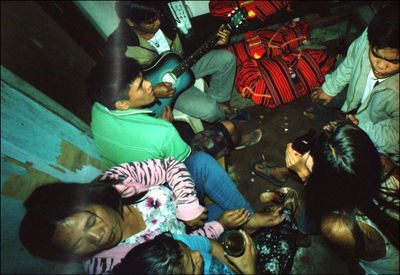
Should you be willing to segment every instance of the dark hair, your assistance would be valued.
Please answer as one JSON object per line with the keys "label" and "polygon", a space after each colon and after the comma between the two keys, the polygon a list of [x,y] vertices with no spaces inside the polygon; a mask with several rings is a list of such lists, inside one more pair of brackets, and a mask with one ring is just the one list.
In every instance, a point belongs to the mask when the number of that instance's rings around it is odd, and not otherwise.
{"label": "dark hair", "polygon": [[312,216],[319,217],[335,210],[348,210],[350,213],[355,208],[364,206],[378,194],[383,173],[378,152],[370,139],[366,133],[358,127],[351,123],[345,122],[339,122],[338,125],[331,130],[321,134],[316,140],[310,152],[314,162],[312,171],[305,190],[305,198],[306,208]]}
{"label": "dark hair", "polygon": [[117,182],[113,180],[109,182],[106,180],[101,182],[97,180],[89,184],[69,183],[56,183],[46,184],[36,188],[24,203],[26,209],[26,213],[20,226],[19,236],[22,243],[32,255],[38,256],[48,260],[67,262],[82,260],[82,257],[77,256],[54,245],[51,241],[58,223],[68,217],[79,212],[83,212],[85,207],[93,204],[97,204],[110,207],[122,216],[122,205],[136,202],[143,194],[137,195],[125,200],[123,200],[117,190],[111,185]]}
{"label": "dark hair", "polygon": [[120,20],[129,19],[135,24],[146,23],[153,21],[159,16],[161,12],[161,8],[165,3],[165,1],[117,1],[115,5],[115,9],[118,16]]}
{"label": "dark hair", "polygon": [[356,216],[355,208],[361,210],[361,213],[369,217],[388,238],[392,244],[398,247],[398,232],[399,226],[397,221],[380,209],[380,202],[383,202],[382,196],[385,191],[381,187],[383,180],[383,170],[378,152],[367,134],[361,129],[352,123],[347,121],[341,121],[333,129],[322,134],[318,137],[310,152],[314,162],[312,172],[305,188],[304,199],[307,213],[312,217],[319,219],[324,215],[330,213],[335,210],[339,210],[350,217]]}
{"label": "dark hair", "polygon": [[371,22],[368,27],[368,39],[370,44],[372,48],[382,49],[387,48],[399,49],[399,5],[397,1],[390,1],[390,4],[378,11]]}
{"label": "dark hair", "polygon": [[108,56],[93,68],[91,72],[88,84],[88,92],[92,95],[92,99],[98,102],[111,110],[116,110],[115,103],[120,100],[125,100],[129,99],[130,84],[140,75],[141,71],[139,64],[133,59],[120,55],[114,55],[112,56]]}
{"label": "dark hair", "polygon": [[118,274],[183,274],[183,257],[181,249],[177,240],[174,239],[170,233],[165,232],[162,234],[157,236],[152,240],[146,242],[135,247],[122,259],[121,263],[117,264],[113,269],[113,273]]}

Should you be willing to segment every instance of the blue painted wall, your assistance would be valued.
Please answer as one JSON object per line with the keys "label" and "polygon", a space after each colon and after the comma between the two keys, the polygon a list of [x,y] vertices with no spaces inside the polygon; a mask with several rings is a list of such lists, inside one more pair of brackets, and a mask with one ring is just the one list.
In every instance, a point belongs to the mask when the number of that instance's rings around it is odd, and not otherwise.
{"label": "blue painted wall", "polygon": [[84,123],[71,113],[29,85],[2,66],[1,71],[1,274],[8,274],[41,274],[82,273],[81,264],[59,264],[48,262],[32,256],[25,250],[18,238],[18,231],[20,222],[24,214],[23,201],[35,187],[43,183],[58,182],[88,182],[98,175],[104,168],[91,135],[89,126]]}

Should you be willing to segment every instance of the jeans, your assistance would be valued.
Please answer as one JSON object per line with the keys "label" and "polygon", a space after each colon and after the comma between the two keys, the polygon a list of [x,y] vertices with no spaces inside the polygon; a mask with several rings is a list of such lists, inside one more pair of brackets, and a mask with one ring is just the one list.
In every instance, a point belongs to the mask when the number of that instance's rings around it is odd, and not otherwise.
{"label": "jeans", "polygon": [[186,114],[203,120],[210,123],[225,120],[225,111],[217,102],[227,102],[231,100],[236,71],[236,58],[229,50],[212,50],[201,58],[191,67],[196,79],[198,79],[211,74],[211,79],[209,91],[206,93],[193,86],[184,91],[177,99],[174,108]]}
{"label": "jeans", "polygon": [[321,105],[325,102],[322,100],[312,104],[314,112],[313,110],[316,119],[324,123],[328,123],[331,121],[335,121],[336,119],[334,112],[334,109],[340,109],[343,105],[346,99],[347,91],[347,87],[340,92],[340,93],[336,95],[328,105],[325,106]]}
{"label": "jeans", "polygon": [[208,221],[213,221],[217,220],[221,213],[225,210],[240,209],[244,208],[249,211],[252,218],[254,211],[248,201],[243,196],[237,188],[235,184],[221,165],[212,157],[206,153],[202,152],[196,152],[198,153],[191,154],[184,162],[194,181],[197,194],[199,200],[203,200],[206,194],[213,202],[205,207],[208,209]]}

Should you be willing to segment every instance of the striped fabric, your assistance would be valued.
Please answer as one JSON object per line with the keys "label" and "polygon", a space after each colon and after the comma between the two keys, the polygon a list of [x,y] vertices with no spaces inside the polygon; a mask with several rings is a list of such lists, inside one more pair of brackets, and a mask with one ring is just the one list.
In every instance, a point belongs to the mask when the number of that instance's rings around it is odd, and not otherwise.
{"label": "striped fabric", "polygon": [[265,106],[269,108],[274,108],[281,104],[289,103],[296,99],[308,94],[315,87],[321,85],[324,81],[324,77],[334,65],[335,61],[334,57],[327,55],[325,51],[312,49],[306,49],[302,50],[297,50],[293,52],[270,58],[265,57],[258,60],[252,59],[245,61],[237,73],[235,83],[238,91],[241,92],[243,97],[250,98],[257,104]]}
{"label": "striped fabric", "polygon": [[296,21],[298,22],[293,22],[276,30],[261,30],[257,32],[250,31],[245,34],[243,39],[227,47],[227,49],[234,53],[238,65],[242,65],[243,62],[251,58],[258,59],[262,57],[273,57],[298,48],[306,44],[310,39],[310,34],[309,25],[303,21]]}
{"label": "striped fabric", "polygon": [[210,0],[209,5],[210,13],[215,17],[226,20],[228,19],[228,14],[236,8],[245,8],[249,14],[251,11],[255,13],[255,17],[260,20],[263,21],[269,16],[281,10],[290,8],[290,4],[291,0],[283,1],[285,0],[277,1],[264,1],[266,0],[258,1],[249,0],[241,1],[232,1]]}

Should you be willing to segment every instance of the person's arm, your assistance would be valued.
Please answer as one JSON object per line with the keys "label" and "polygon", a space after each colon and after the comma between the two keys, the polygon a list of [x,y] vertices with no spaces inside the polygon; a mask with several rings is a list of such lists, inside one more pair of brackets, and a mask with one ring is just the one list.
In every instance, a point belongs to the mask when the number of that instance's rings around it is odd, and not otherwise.
{"label": "person's arm", "polygon": [[287,146],[285,155],[286,163],[287,168],[292,170],[297,173],[301,180],[304,182],[307,180],[311,173],[313,164],[313,160],[311,156],[310,157],[310,152],[308,152],[302,155],[292,149],[291,143],[290,142]]}
{"label": "person's arm", "polygon": [[183,220],[190,220],[200,216],[204,209],[200,204],[195,191],[193,179],[191,177],[184,164],[171,157],[166,159],[152,159],[144,161],[125,163],[111,168],[103,173],[101,179],[109,178],[114,179],[122,179],[124,180],[120,183],[113,186],[120,192],[122,197],[130,197],[142,191],[147,190],[146,186],[157,185],[161,185],[167,183],[175,195],[177,203],[177,218]]}
{"label": "person's arm", "polygon": [[354,76],[352,72],[354,68],[355,64],[356,57],[360,55],[362,50],[364,52],[364,45],[367,34],[367,30],[365,30],[361,36],[354,41],[353,41],[348,50],[345,58],[335,71],[325,76],[325,81],[322,87],[323,92],[330,96],[336,96],[340,92],[341,92]]}
{"label": "person's arm", "polygon": [[218,241],[211,239],[209,239],[211,246],[210,250],[210,254],[211,254],[222,262],[227,266],[234,272],[239,274],[240,272],[240,270],[226,258],[224,254],[224,250],[222,246]]}
{"label": "person's arm", "polygon": [[255,274],[256,272],[256,263],[258,255],[258,252],[251,238],[244,230],[240,230],[240,231],[245,237],[246,243],[245,250],[243,255],[239,257],[235,257],[225,254],[225,256],[233,265],[237,267],[241,274]]}
{"label": "person's arm", "polygon": [[400,117],[399,111],[398,104],[397,108],[391,113],[387,115],[388,117],[387,119],[379,121],[378,123],[374,123],[371,121],[359,120],[358,126],[367,133],[370,138],[379,151],[385,153],[393,153],[393,148],[398,148],[399,144],[398,143],[400,138],[399,135],[399,122],[400,124],[399,115]]}

